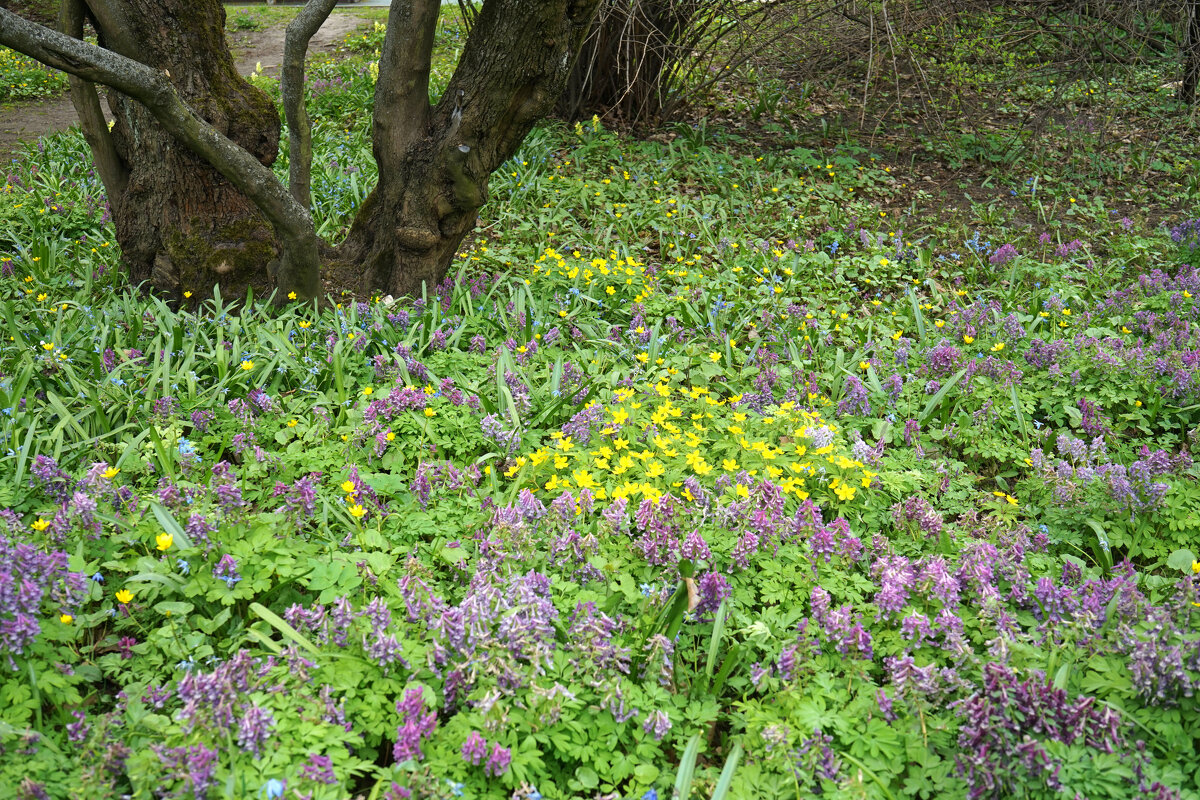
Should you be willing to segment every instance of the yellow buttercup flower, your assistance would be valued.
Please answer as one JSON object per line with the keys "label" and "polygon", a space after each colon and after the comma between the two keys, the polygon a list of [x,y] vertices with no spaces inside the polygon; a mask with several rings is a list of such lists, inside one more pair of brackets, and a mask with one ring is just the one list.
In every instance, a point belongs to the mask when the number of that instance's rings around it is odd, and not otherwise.
{"label": "yellow buttercup flower", "polygon": [[429,406],[424,409],[424,414],[427,418],[431,418],[437,415],[437,411]]}
{"label": "yellow buttercup flower", "polygon": [[366,511],[360,504],[355,504],[349,507],[349,513],[356,519],[361,519],[365,515]]}
{"label": "yellow buttercup flower", "polygon": [[173,535],[168,532],[162,532],[156,536],[156,546],[159,551],[166,551],[173,545]]}
{"label": "yellow buttercup flower", "polygon": [[253,361],[249,360],[243,360],[240,365],[241,369],[244,371],[248,371],[253,369],[255,365]]}
{"label": "yellow buttercup flower", "polygon": [[50,526],[50,522],[39,517],[35,522],[31,523],[31,528],[36,531],[41,532],[46,530]]}
{"label": "yellow buttercup flower", "polygon": [[133,593],[127,589],[122,589],[117,591],[115,597],[120,604],[129,604],[133,598]]}
{"label": "yellow buttercup flower", "polygon": [[342,483],[340,487],[344,492],[348,493],[352,493],[356,490],[356,486],[354,482],[350,480],[347,480]]}
{"label": "yellow buttercup flower", "polygon": [[63,613],[59,618],[60,622],[66,625],[70,625],[73,621],[73,615]]}
{"label": "yellow buttercup flower", "polygon": [[291,300],[296,300],[297,298],[297,294],[293,291],[288,293],[288,299]]}
{"label": "yellow buttercup flower", "polygon": [[109,467],[102,473],[102,477],[108,479],[112,479],[122,471],[118,468],[113,467]]}

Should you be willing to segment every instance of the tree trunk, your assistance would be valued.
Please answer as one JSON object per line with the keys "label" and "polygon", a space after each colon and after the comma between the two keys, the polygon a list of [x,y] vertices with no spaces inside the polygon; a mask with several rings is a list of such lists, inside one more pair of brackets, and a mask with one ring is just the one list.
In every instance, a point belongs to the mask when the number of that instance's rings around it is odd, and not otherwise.
{"label": "tree trunk", "polygon": [[668,107],[670,72],[681,56],[681,43],[698,8],[698,0],[604,0],[556,108],[557,113],[567,119],[577,119],[594,113],[615,115],[629,121],[656,122]]}
{"label": "tree trunk", "polygon": [[[129,173],[126,189],[110,199],[115,227],[132,283],[146,281],[159,293],[176,297],[189,290],[203,297],[218,283],[227,296],[241,296],[250,287],[261,293],[271,286],[268,268],[278,261],[279,249],[273,230],[250,200],[211,166],[167,133],[143,105],[113,90],[108,98],[115,117],[111,141]],[[239,77],[224,38],[225,8],[216,0],[88,0],[104,46],[168,74],[181,96],[208,122],[267,166],[277,157],[280,127],[279,115],[268,96]]]}
{"label": "tree trunk", "polygon": [[563,87],[598,0],[487,0],[475,20],[458,67],[437,107],[428,105],[428,51],[431,47],[438,0],[393,5],[380,62],[380,75],[395,74],[393,82],[381,79],[376,91],[374,147],[380,175],[378,184],[361,209],[336,258],[362,275],[363,290],[379,289],[395,294],[419,294],[423,283],[431,289],[444,277],[462,240],[475,227],[478,211],[487,199],[488,175],[513,155],[535,122],[550,111]]}
{"label": "tree trunk", "polygon": [[[72,89],[110,197],[117,234],[132,279],[175,297],[188,290],[201,295],[217,282],[231,295],[272,284],[306,299],[319,293],[319,252],[361,278],[361,288],[415,294],[441,280],[486,199],[488,176],[514,153],[535,122],[548,112],[562,89],[599,0],[487,0],[472,21],[471,32],[447,91],[435,107],[429,103],[430,64],[441,0],[393,0],[380,61],[373,119],[374,153],[380,177],[340,249],[321,248],[307,208],[306,170],[293,171],[290,192],[269,169],[277,153],[280,122],[271,100],[238,77],[224,39],[224,10],[218,0],[66,0],[59,34],[0,9],[0,42],[73,75]],[[298,151],[303,154],[302,72],[303,47],[317,18],[329,12],[331,0],[309,0],[301,21],[291,27],[284,95],[297,122]],[[109,97],[116,119],[111,133],[101,119],[91,85],[98,82],[115,88]],[[81,42],[85,14],[99,34],[101,48]]]}
{"label": "tree trunk", "polygon": [[1179,94],[1179,99],[1186,104],[1195,104],[1197,97],[1197,89],[1200,84],[1200,0],[1187,0],[1185,18],[1186,31],[1185,36],[1184,69]]}

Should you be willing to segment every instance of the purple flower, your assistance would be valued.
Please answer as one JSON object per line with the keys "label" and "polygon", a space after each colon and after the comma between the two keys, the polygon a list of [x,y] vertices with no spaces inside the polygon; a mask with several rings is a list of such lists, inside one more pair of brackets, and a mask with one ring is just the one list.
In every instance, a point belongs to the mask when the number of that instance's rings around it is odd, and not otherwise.
{"label": "purple flower", "polygon": [[58,614],[67,612],[85,595],[86,578],[81,574],[68,571],[68,554],[60,551],[45,552],[29,544],[12,542],[0,530],[0,653],[8,655],[21,654],[40,632],[39,619],[49,615],[44,605],[52,606]]}
{"label": "purple flower", "polygon": [[487,741],[477,732],[472,732],[463,743],[461,750],[462,757],[465,762],[474,766],[480,765],[487,757]]}
{"label": "purple flower", "polygon": [[1011,244],[1005,244],[996,250],[989,258],[990,263],[995,266],[1002,266],[1018,257],[1018,253],[1015,247]]}
{"label": "purple flower", "polygon": [[485,767],[485,774],[494,777],[499,777],[508,771],[511,761],[511,750],[502,746],[494,742]]}
{"label": "purple flower", "polygon": [[327,785],[334,785],[339,782],[332,768],[332,759],[324,755],[314,753],[310,755],[308,762],[303,766],[301,774],[304,778]]}
{"label": "purple flower", "polygon": [[262,747],[270,736],[275,726],[275,720],[271,712],[256,705],[252,704],[242,709],[238,720],[237,739],[238,744],[245,750],[252,753],[256,758],[260,756]]}
{"label": "purple flower", "polygon": [[425,709],[423,693],[420,688],[406,690],[402,699],[396,702],[396,710],[401,716],[401,721],[397,729],[397,739],[393,749],[393,758],[398,762],[413,760],[421,760],[424,756],[420,746],[423,739],[430,738],[437,723],[436,713]]}
{"label": "purple flower", "polygon": [[216,786],[215,770],[218,765],[218,755],[216,749],[210,749],[201,744],[197,744],[190,747],[167,748],[152,745],[167,773],[164,777],[166,782],[184,781],[179,796],[189,796],[195,800],[206,800],[210,789]]}
{"label": "purple flower", "polygon": [[659,710],[650,713],[647,715],[642,727],[645,732],[653,736],[656,741],[661,741],[670,730],[672,725],[670,718],[664,711]]}
{"label": "purple flower", "polygon": [[217,562],[212,571],[213,577],[226,583],[228,587],[233,588],[241,578],[236,560],[231,555],[226,554]]}

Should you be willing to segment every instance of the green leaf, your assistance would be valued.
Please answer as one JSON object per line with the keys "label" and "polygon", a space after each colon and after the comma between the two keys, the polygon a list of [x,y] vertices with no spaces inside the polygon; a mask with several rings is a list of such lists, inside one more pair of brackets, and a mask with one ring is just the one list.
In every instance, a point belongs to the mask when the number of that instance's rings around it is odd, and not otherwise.
{"label": "green leaf", "polygon": [[939,406],[949,392],[965,374],[966,369],[962,369],[950,378],[928,402],[922,411],[919,416],[919,422],[924,423],[929,417]]}
{"label": "green leaf", "polygon": [[285,621],[269,609],[256,602],[252,602],[249,606],[250,610],[277,630],[284,636],[314,655],[318,653],[318,648]]}
{"label": "green leaf", "polygon": [[1197,560],[1195,554],[1189,549],[1179,549],[1171,552],[1167,559],[1167,566],[1172,569],[1178,570],[1189,574],[1193,570],[1193,565]]}
{"label": "green leaf", "polygon": [[701,741],[701,735],[698,731],[690,738],[681,758],[676,776],[672,798],[676,800],[688,800],[694,776],[695,764]]}
{"label": "green leaf", "polygon": [[595,789],[599,784],[599,776],[592,768],[585,766],[581,766],[576,770],[575,775],[576,779],[587,789]]}
{"label": "green leaf", "polygon": [[735,744],[727,758],[713,793],[712,800],[723,800],[730,789],[742,752],[742,746],[740,742]]}

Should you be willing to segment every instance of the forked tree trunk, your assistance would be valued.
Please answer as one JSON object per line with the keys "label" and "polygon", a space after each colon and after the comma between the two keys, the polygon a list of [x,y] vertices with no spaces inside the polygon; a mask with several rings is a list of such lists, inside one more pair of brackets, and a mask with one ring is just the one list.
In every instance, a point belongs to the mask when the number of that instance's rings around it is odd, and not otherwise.
{"label": "forked tree trunk", "polygon": [[380,289],[395,294],[419,294],[423,282],[431,288],[443,278],[462,240],[475,227],[478,211],[487,199],[488,176],[515,152],[536,121],[550,112],[565,82],[596,8],[597,0],[488,0],[474,20],[468,41],[447,91],[434,108],[428,104],[428,61],[419,55],[431,46],[439,0],[417,0],[394,5],[380,62],[380,75],[392,72],[397,78],[385,84],[382,76],[376,94],[374,150],[380,176],[338,253],[338,259],[361,270],[365,289]]}
{"label": "forked tree trunk", "polygon": [[[129,175],[124,190],[110,197],[116,233],[133,283],[148,281],[156,291],[174,297],[188,290],[204,295],[217,283],[228,297],[242,295],[248,287],[266,291],[271,282],[267,267],[279,256],[273,231],[251,201],[205,161],[170,136],[142,105],[115,91],[108,94],[115,118],[111,140]],[[280,127],[278,113],[269,97],[239,77],[224,38],[225,12],[220,3],[191,0],[108,0],[100,6],[111,19],[97,23],[106,47],[168,74],[182,97],[214,127],[268,166],[277,157]]]}
{"label": "forked tree trunk", "polygon": [[[293,170],[288,190],[266,168],[275,158],[281,124],[271,100],[237,76],[223,35],[224,11],[218,0],[63,0],[62,36],[0,9],[0,42],[72,74],[72,93],[112,204],[117,231],[133,282],[148,280],[156,290],[175,296],[187,290],[202,294],[218,282],[227,294],[239,294],[247,287],[269,288],[271,264],[277,264],[280,294],[292,287],[305,299],[318,295],[318,244],[308,210],[306,170]],[[486,199],[488,176],[514,153],[535,122],[549,112],[562,89],[599,0],[484,0],[448,89],[435,108],[429,101],[430,62],[441,0],[394,0],[380,60],[374,112],[374,151],[380,177],[340,249],[324,248],[331,262],[362,276],[362,288],[406,294],[440,282]],[[332,0],[310,0],[299,22],[289,28],[283,99],[295,121],[293,156],[306,149],[302,101],[303,51],[311,32],[332,9]],[[89,80],[120,88],[109,96],[117,121],[109,134]],[[103,49],[80,43],[85,15],[99,33]]]}

